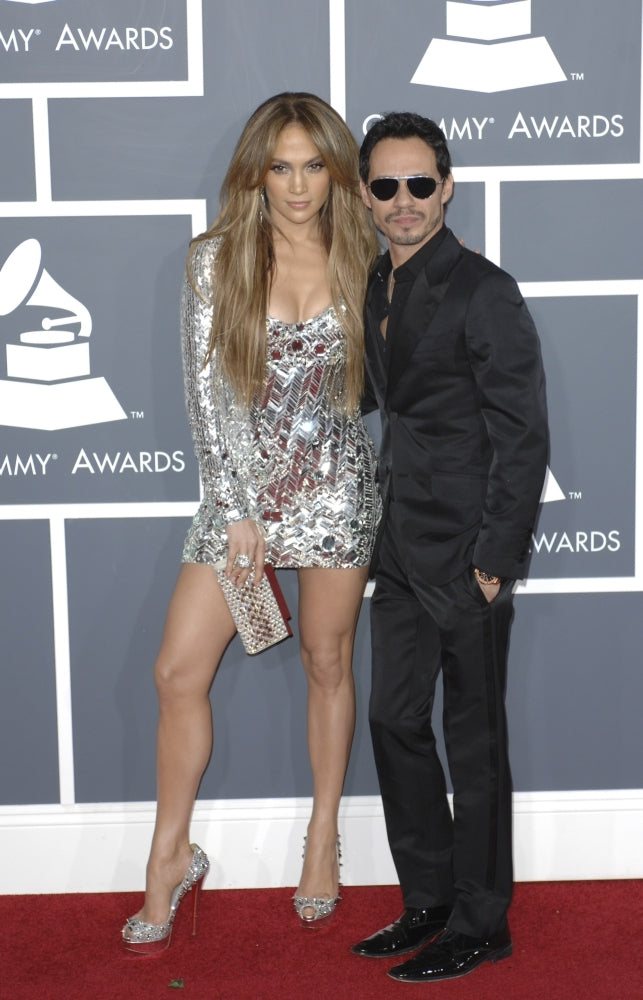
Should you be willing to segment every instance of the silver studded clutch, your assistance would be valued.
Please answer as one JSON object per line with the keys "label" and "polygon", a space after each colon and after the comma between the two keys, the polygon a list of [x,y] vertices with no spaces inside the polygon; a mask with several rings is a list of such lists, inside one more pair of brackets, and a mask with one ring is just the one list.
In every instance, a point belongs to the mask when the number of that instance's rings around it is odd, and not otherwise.
{"label": "silver studded clutch", "polygon": [[224,573],[226,562],[224,560],[215,564],[214,568],[229,609],[247,654],[256,654],[292,635],[292,630],[288,621],[291,617],[284,597],[272,566],[265,565],[263,577],[258,585],[252,585],[250,576],[243,586],[236,587]]}

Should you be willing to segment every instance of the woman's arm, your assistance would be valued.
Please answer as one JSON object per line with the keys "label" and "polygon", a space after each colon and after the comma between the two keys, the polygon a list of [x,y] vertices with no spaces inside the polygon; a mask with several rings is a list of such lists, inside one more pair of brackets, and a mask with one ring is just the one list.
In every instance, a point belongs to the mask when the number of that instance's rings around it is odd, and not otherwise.
{"label": "woman's arm", "polygon": [[[186,407],[205,500],[228,527],[228,572],[232,572],[232,565],[238,553],[247,554],[256,565],[255,580],[260,579],[263,562],[264,537],[253,518],[255,512],[249,475],[252,459],[252,436],[247,410],[236,400],[234,392],[217,363],[215,355],[205,364],[212,320],[212,264],[217,245],[208,241],[196,245],[192,259],[192,277],[200,293],[196,292],[186,275],[183,287],[181,305],[181,337]],[[239,571],[239,582],[243,583],[249,573]]]}

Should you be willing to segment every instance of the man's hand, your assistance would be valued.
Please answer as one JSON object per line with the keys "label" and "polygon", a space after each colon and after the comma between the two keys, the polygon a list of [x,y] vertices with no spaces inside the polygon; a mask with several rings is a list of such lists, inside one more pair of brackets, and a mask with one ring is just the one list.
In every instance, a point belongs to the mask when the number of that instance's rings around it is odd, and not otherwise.
{"label": "man's hand", "polygon": [[500,584],[484,584],[478,581],[478,583],[488,603],[492,602],[497,595],[500,589]]}
{"label": "man's hand", "polygon": [[499,577],[490,575],[474,566],[474,575],[487,601],[492,602],[497,595],[500,589],[501,581]]}

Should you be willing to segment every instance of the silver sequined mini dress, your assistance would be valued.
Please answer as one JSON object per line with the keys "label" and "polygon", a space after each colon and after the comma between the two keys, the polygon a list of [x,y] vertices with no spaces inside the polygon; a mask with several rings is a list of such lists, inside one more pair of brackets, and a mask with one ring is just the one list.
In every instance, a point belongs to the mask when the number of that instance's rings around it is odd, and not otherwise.
{"label": "silver sequined mini dress", "polygon": [[217,243],[206,241],[196,245],[192,260],[192,277],[202,296],[197,295],[187,279],[184,284],[181,317],[186,404],[200,470],[203,498],[186,537],[182,561],[213,564],[225,555],[227,545],[226,524],[251,516],[263,527],[267,542],[266,561],[277,567],[351,567],[369,564],[381,508],[376,482],[376,461],[373,447],[359,412],[345,415],[333,404],[342,394],[346,338],[332,306],[304,323],[293,324],[267,319],[266,379],[262,399],[248,411],[236,401],[232,390],[216,364],[215,356],[204,366],[212,319],[211,272]]}

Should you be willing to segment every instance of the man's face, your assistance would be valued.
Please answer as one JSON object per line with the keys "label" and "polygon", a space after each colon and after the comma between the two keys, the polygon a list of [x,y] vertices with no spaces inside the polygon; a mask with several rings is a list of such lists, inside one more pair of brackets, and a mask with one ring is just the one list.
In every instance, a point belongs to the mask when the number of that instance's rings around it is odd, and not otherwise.
{"label": "man's face", "polygon": [[369,168],[368,184],[378,178],[422,175],[434,178],[437,183],[436,189],[430,197],[423,199],[414,197],[410,192],[405,181],[400,181],[395,194],[388,202],[376,199],[368,186],[361,182],[362,200],[372,212],[374,224],[385,237],[397,266],[428,241],[443,226],[444,206],[451,196],[453,188],[452,176],[442,179],[438,172],[434,150],[418,137],[404,139],[386,138],[377,143],[371,152]]}

